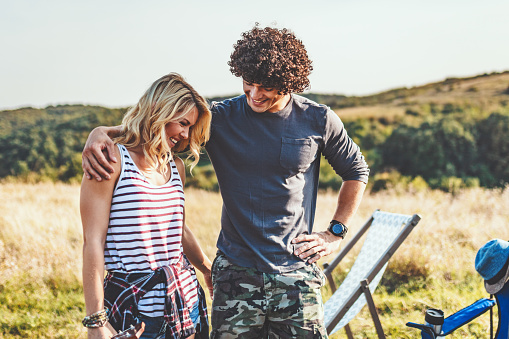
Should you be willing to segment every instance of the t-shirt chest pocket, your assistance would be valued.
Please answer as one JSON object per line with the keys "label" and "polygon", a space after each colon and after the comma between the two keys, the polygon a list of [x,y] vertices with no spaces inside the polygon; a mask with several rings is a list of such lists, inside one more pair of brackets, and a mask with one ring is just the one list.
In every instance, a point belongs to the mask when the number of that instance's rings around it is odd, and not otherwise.
{"label": "t-shirt chest pocket", "polygon": [[317,145],[309,138],[298,139],[286,138],[282,137],[282,142],[280,158],[280,163],[282,167],[293,172],[301,172],[308,168],[315,158]]}

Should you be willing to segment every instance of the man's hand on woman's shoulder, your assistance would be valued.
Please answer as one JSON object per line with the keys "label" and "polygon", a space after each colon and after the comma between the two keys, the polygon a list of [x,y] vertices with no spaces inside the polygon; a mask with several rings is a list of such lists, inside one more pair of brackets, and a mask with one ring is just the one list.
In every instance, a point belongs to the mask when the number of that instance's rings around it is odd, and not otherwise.
{"label": "man's hand on woman's shoulder", "polygon": [[110,162],[117,162],[114,150],[115,145],[107,132],[112,132],[114,133],[119,132],[119,127],[102,127],[102,126],[94,129],[89,135],[85,144],[82,155],[82,167],[84,171],[84,175],[89,179],[95,178],[98,182],[104,179],[108,180],[111,178],[110,173],[114,173],[114,169]]}

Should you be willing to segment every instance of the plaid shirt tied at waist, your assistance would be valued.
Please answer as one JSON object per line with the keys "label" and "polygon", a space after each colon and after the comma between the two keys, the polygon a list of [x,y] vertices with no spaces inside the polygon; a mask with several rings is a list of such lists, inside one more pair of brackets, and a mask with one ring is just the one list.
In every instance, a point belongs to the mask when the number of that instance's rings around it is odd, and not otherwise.
{"label": "plaid shirt tied at waist", "polygon": [[[142,297],[156,285],[162,282],[165,284],[166,294],[164,317],[168,325],[165,334],[165,338],[184,338],[196,333],[185,299],[183,291],[177,278],[178,273],[184,265],[185,255],[176,265],[163,266],[150,273],[134,273],[108,272],[104,285],[105,306],[110,310],[109,323],[118,331],[122,331],[137,323],[138,313],[137,305]],[[202,288],[198,285],[198,293],[200,316],[200,326],[197,338],[208,338],[208,324],[205,295]],[[192,266],[185,269],[193,269]]]}

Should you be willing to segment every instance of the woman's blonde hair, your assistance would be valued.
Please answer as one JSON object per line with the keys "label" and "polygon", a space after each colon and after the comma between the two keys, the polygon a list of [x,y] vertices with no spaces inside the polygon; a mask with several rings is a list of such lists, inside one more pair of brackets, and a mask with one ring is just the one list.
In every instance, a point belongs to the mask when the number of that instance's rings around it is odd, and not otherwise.
{"label": "woman's blonde hair", "polygon": [[[201,145],[208,141],[210,134],[211,113],[205,99],[195,91],[193,87],[184,80],[182,76],[176,73],[170,73],[155,81],[140,99],[136,105],[128,110],[122,121],[122,134],[113,141],[129,147],[142,146],[145,157],[151,166],[161,167],[164,173],[167,169],[165,165],[175,152],[189,151],[188,158],[193,157],[191,169],[198,163]],[[188,139],[182,139],[171,149],[167,141],[165,130],[166,124],[180,120],[195,107],[199,113],[195,125],[190,128]]]}

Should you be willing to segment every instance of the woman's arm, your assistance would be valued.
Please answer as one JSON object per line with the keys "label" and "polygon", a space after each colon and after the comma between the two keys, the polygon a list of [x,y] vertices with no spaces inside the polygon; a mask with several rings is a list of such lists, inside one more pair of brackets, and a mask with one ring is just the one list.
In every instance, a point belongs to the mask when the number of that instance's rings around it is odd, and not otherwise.
{"label": "woman's arm", "polygon": [[185,254],[193,265],[195,267],[203,274],[205,282],[209,291],[211,298],[213,298],[213,287],[211,275],[211,268],[212,264],[208,257],[203,251],[200,246],[196,238],[189,228],[184,224],[182,239],[183,248]]}
{"label": "woman's arm", "polygon": [[[103,288],[104,272],[104,250],[109,220],[111,201],[115,185],[120,172],[120,163],[114,164],[115,170],[115,180],[102,181],[88,180],[83,178],[81,187],[80,200],[80,208],[83,230],[83,236],[84,240],[83,247],[83,285],[86,307],[86,316],[90,315],[104,309],[104,292]],[[112,333],[106,326],[97,328],[88,328],[88,338],[111,338]],[[119,156],[119,152],[115,146],[114,154]]]}
{"label": "woman's arm", "polygon": [[119,136],[122,131],[121,126],[109,127],[100,126],[92,130],[87,139],[82,155],[82,168],[87,179],[92,179],[92,177],[99,181],[103,178],[109,180],[111,177],[110,173],[114,173],[114,168],[111,162],[116,163],[117,161],[115,156],[116,152],[116,148],[111,138],[114,137]]}
{"label": "woman's arm", "polygon": [[[187,226],[185,222],[185,208],[184,211],[183,222],[182,241],[183,249],[185,254],[189,260],[203,275],[211,297],[213,297],[213,288],[211,274],[211,269],[212,263],[201,248],[196,238],[192,232]],[[182,181],[182,184],[185,185],[185,166],[183,162],[180,158],[174,158],[175,162]]]}

